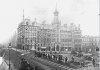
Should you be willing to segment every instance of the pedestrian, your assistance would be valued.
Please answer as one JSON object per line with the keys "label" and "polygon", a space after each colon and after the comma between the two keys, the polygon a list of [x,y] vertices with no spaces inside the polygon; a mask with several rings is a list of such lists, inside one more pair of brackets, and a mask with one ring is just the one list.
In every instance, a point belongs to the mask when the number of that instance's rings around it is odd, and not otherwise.
{"label": "pedestrian", "polygon": [[66,64],[68,59],[68,58],[66,56],[65,61]]}
{"label": "pedestrian", "polygon": [[95,67],[95,59],[93,58],[92,62],[94,67]]}
{"label": "pedestrian", "polygon": [[58,62],[61,63],[62,57],[60,54],[58,57]]}

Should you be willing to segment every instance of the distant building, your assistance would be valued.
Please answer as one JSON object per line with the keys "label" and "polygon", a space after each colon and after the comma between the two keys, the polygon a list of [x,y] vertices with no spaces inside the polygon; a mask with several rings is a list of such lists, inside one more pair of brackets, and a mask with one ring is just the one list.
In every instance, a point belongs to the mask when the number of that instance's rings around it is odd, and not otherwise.
{"label": "distant building", "polygon": [[87,36],[83,36],[82,39],[82,50],[85,52],[92,52],[92,53],[96,52],[97,47],[99,50],[100,46],[99,48],[100,44],[100,38],[99,37]]}
{"label": "distant building", "polygon": [[10,41],[12,47],[16,47],[17,45],[17,35],[19,34],[15,33],[12,37]]}

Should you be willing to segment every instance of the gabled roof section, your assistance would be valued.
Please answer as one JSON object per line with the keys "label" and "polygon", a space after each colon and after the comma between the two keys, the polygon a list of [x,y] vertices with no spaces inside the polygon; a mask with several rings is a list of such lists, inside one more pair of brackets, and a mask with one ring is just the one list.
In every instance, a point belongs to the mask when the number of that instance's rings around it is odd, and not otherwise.
{"label": "gabled roof section", "polygon": [[24,19],[19,25],[19,26],[26,25],[32,25],[32,21],[31,23],[30,19]]}

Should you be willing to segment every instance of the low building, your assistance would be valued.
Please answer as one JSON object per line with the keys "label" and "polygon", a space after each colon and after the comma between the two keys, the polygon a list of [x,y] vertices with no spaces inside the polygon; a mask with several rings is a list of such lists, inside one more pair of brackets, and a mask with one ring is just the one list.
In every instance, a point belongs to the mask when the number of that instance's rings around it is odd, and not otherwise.
{"label": "low building", "polygon": [[[100,47],[99,48],[100,44],[100,38],[99,37],[87,36],[83,36],[82,39],[82,50],[85,52],[90,52],[95,53]],[[96,49],[97,49],[97,50],[96,51]]]}

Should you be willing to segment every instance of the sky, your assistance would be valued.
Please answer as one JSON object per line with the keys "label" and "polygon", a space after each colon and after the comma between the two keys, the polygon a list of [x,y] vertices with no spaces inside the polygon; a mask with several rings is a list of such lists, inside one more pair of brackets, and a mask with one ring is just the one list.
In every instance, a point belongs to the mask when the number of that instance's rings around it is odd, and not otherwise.
{"label": "sky", "polygon": [[36,21],[40,23],[44,20],[46,20],[46,23],[49,24],[52,22],[53,18],[53,13],[56,7],[56,3],[57,4],[57,8],[59,12],[59,19],[60,19],[62,24],[68,23],[67,24],[74,22],[73,23],[77,24],[76,25],[80,24],[82,32],[82,35],[87,35],[98,36],[99,34],[99,15],[98,17],[99,11],[99,0],[0,0],[0,43],[6,42],[8,40],[12,37],[17,30],[18,26],[22,20],[23,19],[22,15],[23,17],[23,8],[24,10],[24,14],[25,18],[30,18],[33,22],[35,17],[38,20]]}

